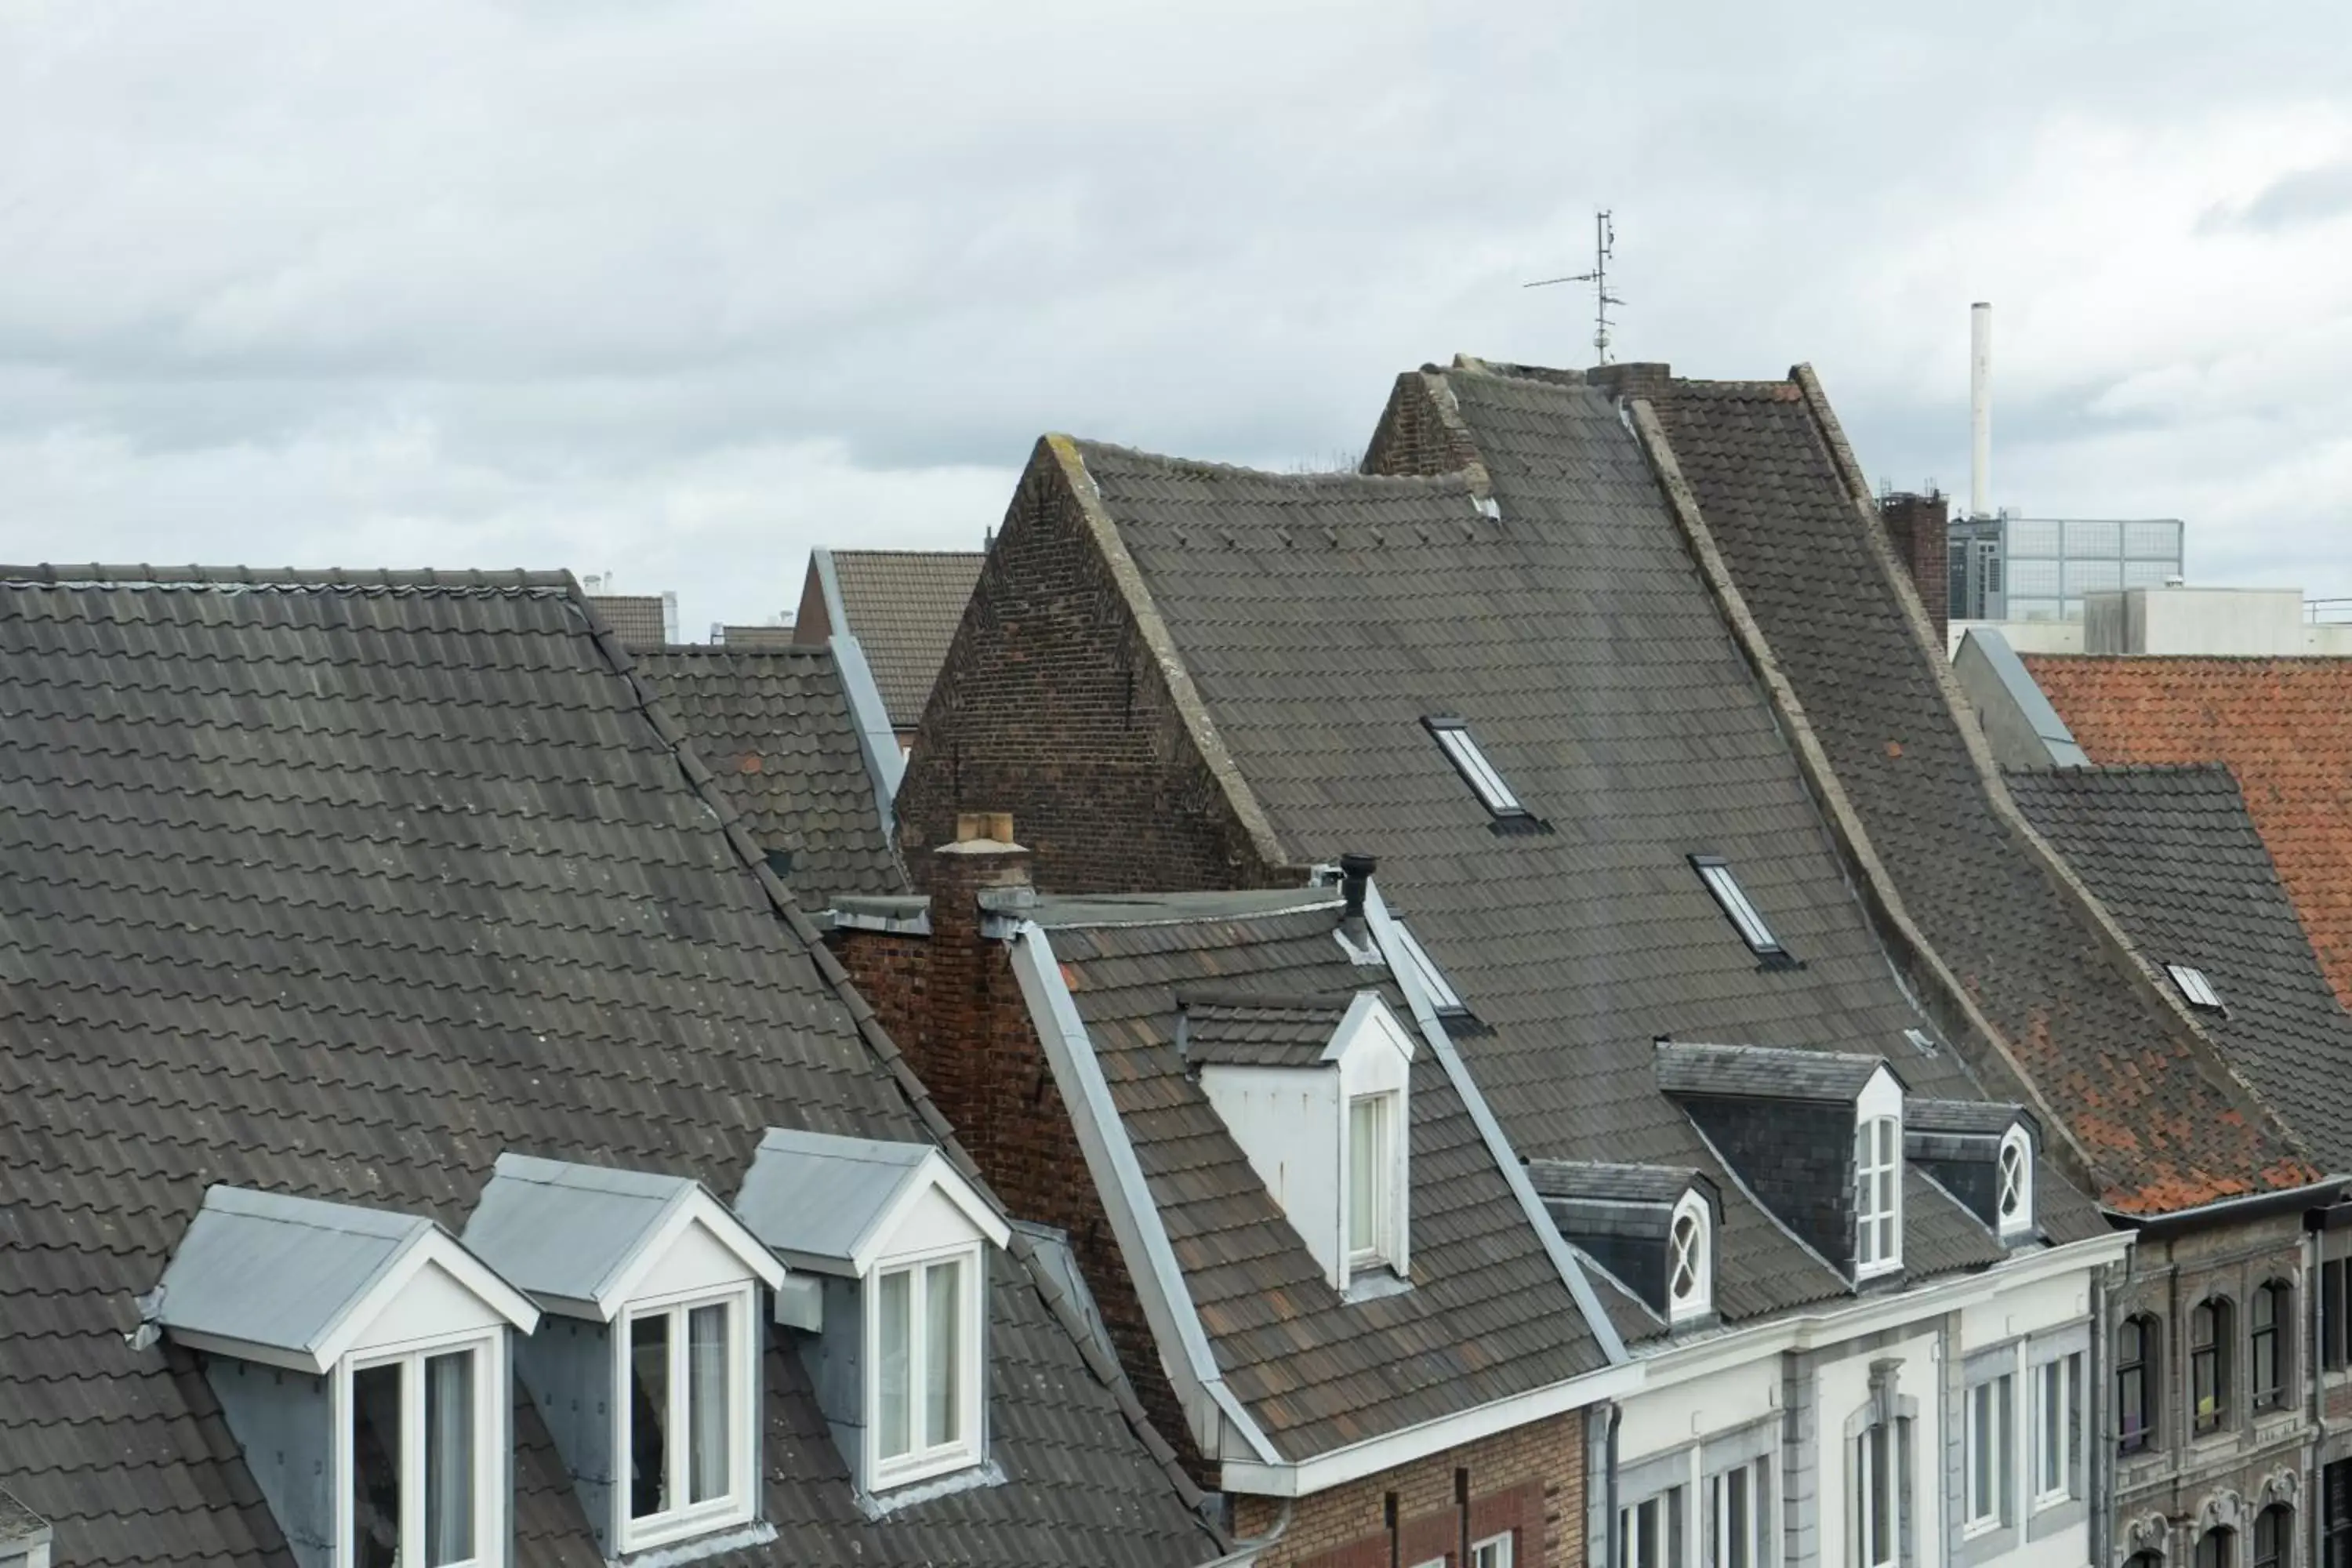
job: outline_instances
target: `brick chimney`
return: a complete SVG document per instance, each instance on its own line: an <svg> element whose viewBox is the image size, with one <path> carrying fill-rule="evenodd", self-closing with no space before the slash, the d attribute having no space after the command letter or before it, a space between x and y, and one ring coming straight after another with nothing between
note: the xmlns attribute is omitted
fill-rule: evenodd
<svg viewBox="0 0 2352 1568"><path fill-rule="evenodd" d="M1588 368L1583 374L1587 383L1617 399L1658 398L1670 392L1673 379L1670 363L1660 362L1622 362Z"/></svg>
<svg viewBox="0 0 2352 1568"><path fill-rule="evenodd" d="M1948 540L1948 501L1941 493L1895 492L1881 500L1880 515L1897 553L1903 561L1920 596L1937 635L1939 648L1948 638L1949 613Z"/></svg>

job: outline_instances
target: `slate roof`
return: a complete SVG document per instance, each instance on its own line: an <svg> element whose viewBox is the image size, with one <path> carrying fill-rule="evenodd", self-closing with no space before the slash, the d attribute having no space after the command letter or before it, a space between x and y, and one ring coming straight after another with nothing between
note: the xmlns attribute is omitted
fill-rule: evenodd
<svg viewBox="0 0 2352 1568"><path fill-rule="evenodd" d="M133 1351L126 1337L208 1185L221 1182L414 1212L459 1230L499 1153L512 1150L690 1177L730 1192L770 1123L904 1141L941 1135L885 1037L718 797L700 789L566 576L387 574L326 581L232 570L165 584L147 568L0 569L0 1485L54 1522L60 1563L292 1563L202 1379L172 1343ZM1084 1352L1024 1268L1004 1268L992 1302L991 1428L1007 1484L910 1504L878 1522L861 1513L797 1356L779 1348L767 1358L766 1512L781 1539L715 1563L1191 1563L1217 1550L1129 1422L1139 1411L1101 1348ZM528 1400L518 1410L517 1561L591 1561L594 1549L574 1495Z"/></svg>
<svg viewBox="0 0 2352 1568"><path fill-rule="evenodd" d="M829 647L783 647L745 648L731 643L722 646L678 646L634 650L629 656L763 850L786 857L784 874L806 910L823 909L839 895L903 893L908 885L893 849L833 652Z"/></svg>
<svg viewBox="0 0 2352 1568"><path fill-rule="evenodd" d="M2021 1107L1994 1101L1940 1100L1914 1098L1906 1100L1904 1124L1906 1134L1913 1131L1997 1136L2006 1132L2010 1127L2023 1118Z"/></svg>
<svg viewBox="0 0 2352 1568"><path fill-rule="evenodd" d="M1407 377L1404 395L1444 397L1464 423L1458 457L1475 455L1500 516L1489 516L1467 469L1412 478L1273 475L1055 438L1079 459L1247 795L1268 822L1281 861L1301 867L1377 849L1385 895L1486 1028L1456 1043L1522 1156L1696 1167L1727 1196L1718 1238L1717 1310L1738 1320L1843 1293L1846 1280L1736 1190L1686 1116L1654 1083L1651 1042L1660 1035L1891 1057L1906 1083L1922 1094L1980 1095L1957 1051L1917 1052L1904 1031L1935 1029L1895 983L1768 706L1684 548L1640 452L1607 397L1578 386L1468 371ZM1517 797L1550 829L1503 835L1422 721L1433 713L1460 716ZM1768 971L1737 937L1687 859L1694 852L1724 856L1798 964ZM2082 1196L2054 1180L2042 1184L2052 1235L2072 1240L2102 1228Z"/></svg>
<svg viewBox="0 0 2352 1568"><path fill-rule="evenodd" d="M2095 763L2221 763L2231 770L2338 1000L2352 1007L2352 659L2141 657L2026 656L2023 664Z"/></svg>
<svg viewBox="0 0 2352 1568"><path fill-rule="evenodd" d="M1672 382L1656 389L1651 405L1704 524L1910 917L2063 1120L2109 1205L2139 1215L2176 1211L2237 1195L2302 1186L2321 1175L2297 1141L2246 1091L2187 1019L2102 946L2093 904L2067 889L2004 808L1998 774L1962 733L1957 689L1892 555L1874 540L1875 511L1822 402L1817 410L1804 373L1784 383Z"/></svg>
<svg viewBox="0 0 2352 1568"><path fill-rule="evenodd" d="M1183 1058L1193 1063L1241 1066L1306 1067L1319 1065L1349 1005L1349 998L1266 995L1254 998L1227 990L1178 992L1177 1004L1182 1023L1181 1038Z"/></svg>
<svg viewBox="0 0 2352 1568"><path fill-rule="evenodd" d="M665 597L659 595L585 595L587 601L605 625L629 647L660 647L667 637Z"/></svg>
<svg viewBox="0 0 2352 1568"><path fill-rule="evenodd" d="M985 561L984 552L835 550L831 552L847 630L860 641L892 726L908 731L917 726Z"/></svg>
<svg viewBox="0 0 2352 1568"><path fill-rule="evenodd" d="M1672 1095L1732 1097L1751 1100L1853 1100L1858 1097L1884 1063L1884 1058L1866 1055L1663 1041L1656 1044L1655 1072L1659 1089Z"/></svg>
<svg viewBox="0 0 2352 1568"><path fill-rule="evenodd" d="M1299 1458L1565 1380L1606 1363L1570 1292L1432 1049L1418 1048L1410 1074L1411 1289L1352 1304L1337 1293L1270 1195L1177 1052L1177 999L1190 988L1260 992L1287 1007L1302 993L1348 993L1373 985L1409 1028L1411 1012L1381 970L1352 965L1335 941L1339 908L1327 894L1292 892L1291 911L1129 925L1054 924L1050 941L1225 1380L1286 1457Z"/></svg>
<svg viewBox="0 0 2352 1568"><path fill-rule="evenodd" d="M2144 957L2158 966L2179 962L2202 970L2222 997L2227 1012L2203 1020L2261 1095L2307 1139L2330 1172L2352 1171L2352 1022L2328 984L2231 773L2219 765L2011 771L2007 781L2021 809L2114 914Z"/></svg>
<svg viewBox="0 0 2352 1568"><path fill-rule="evenodd" d="M1679 1201L1700 1177L1695 1169L1568 1161L1529 1161L1527 1169L1533 1188L1540 1196L1575 1201L1629 1203L1670 1205Z"/></svg>

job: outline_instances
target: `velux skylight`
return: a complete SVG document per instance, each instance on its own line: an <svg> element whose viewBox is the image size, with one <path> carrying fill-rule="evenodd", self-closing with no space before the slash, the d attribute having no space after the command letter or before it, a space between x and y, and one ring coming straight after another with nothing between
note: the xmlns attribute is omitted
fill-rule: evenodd
<svg viewBox="0 0 2352 1568"><path fill-rule="evenodd" d="M1490 813L1497 817L1523 817L1529 814L1485 754L1462 719L1440 716L1424 719L1424 723L1450 760Z"/></svg>
<svg viewBox="0 0 2352 1568"><path fill-rule="evenodd" d="M1433 1011L1441 1015L1459 1015L1467 1011L1458 994L1403 922L1398 921L1394 927L1401 947Z"/></svg>
<svg viewBox="0 0 2352 1568"><path fill-rule="evenodd" d="M2189 1005L2199 1009L2218 1012L2224 1011L2223 1004L2213 985L2200 969L2181 963L2168 963L2167 968L2171 977Z"/></svg>
<svg viewBox="0 0 2352 1568"><path fill-rule="evenodd" d="M1778 966L1793 962L1742 889L1728 864L1719 856L1692 855L1689 861L1745 943L1769 964Z"/></svg>

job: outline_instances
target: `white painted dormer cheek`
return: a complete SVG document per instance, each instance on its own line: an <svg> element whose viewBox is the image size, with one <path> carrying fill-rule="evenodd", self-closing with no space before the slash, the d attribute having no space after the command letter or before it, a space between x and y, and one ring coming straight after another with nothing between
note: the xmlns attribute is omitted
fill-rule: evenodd
<svg viewBox="0 0 2352 1568"><path fill-rule="evenodd" d="M1202 1088L1271 1199L1280 1208L1336 1288L1342 1284L1344 1263L1341 1252L1342 1074L1328 1068L1250 1068L1214 1066L1202 1072Z"/></svg>

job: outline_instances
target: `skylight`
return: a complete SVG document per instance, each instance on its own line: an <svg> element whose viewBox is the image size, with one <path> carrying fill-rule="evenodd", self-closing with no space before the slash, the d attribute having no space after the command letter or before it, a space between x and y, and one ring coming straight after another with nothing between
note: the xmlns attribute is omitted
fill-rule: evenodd
<svg viewBox="0 0 2352 1568"><path fill-rule="evenodd" d="M2202 971L2195 967L2179 963L2168 963L2167 967L2169 974L2189 1005L2200 1009L2219 1012L2223 1011L2223 1004L2217 992Z"/></svg>
<svg viewBox="0 0 2352 1568"><path fill-rule="evenodd" d="M1466 1013L1467 1009L1436 965L1402 921L1396 921L1394 927L1401 946L1433 1010L1441 1015Z"/></svg>
<svg viewBox="0 0 2352 1568"><path fill-rule="evenodd" d="M1717 903L1750 950L1766 959L1784 959L1789 955L1745 893L1727 862L1719 857L1695 855L1689 859Z"/></svg>
<svg viewBox="0 0 2352 1568"><path fill-rule="evenodd" d="M1445 753L1492 815L1498 817L1523 816L1528 813L1486 758L1462 720L1433 716L1423 721Z"/></svg>

